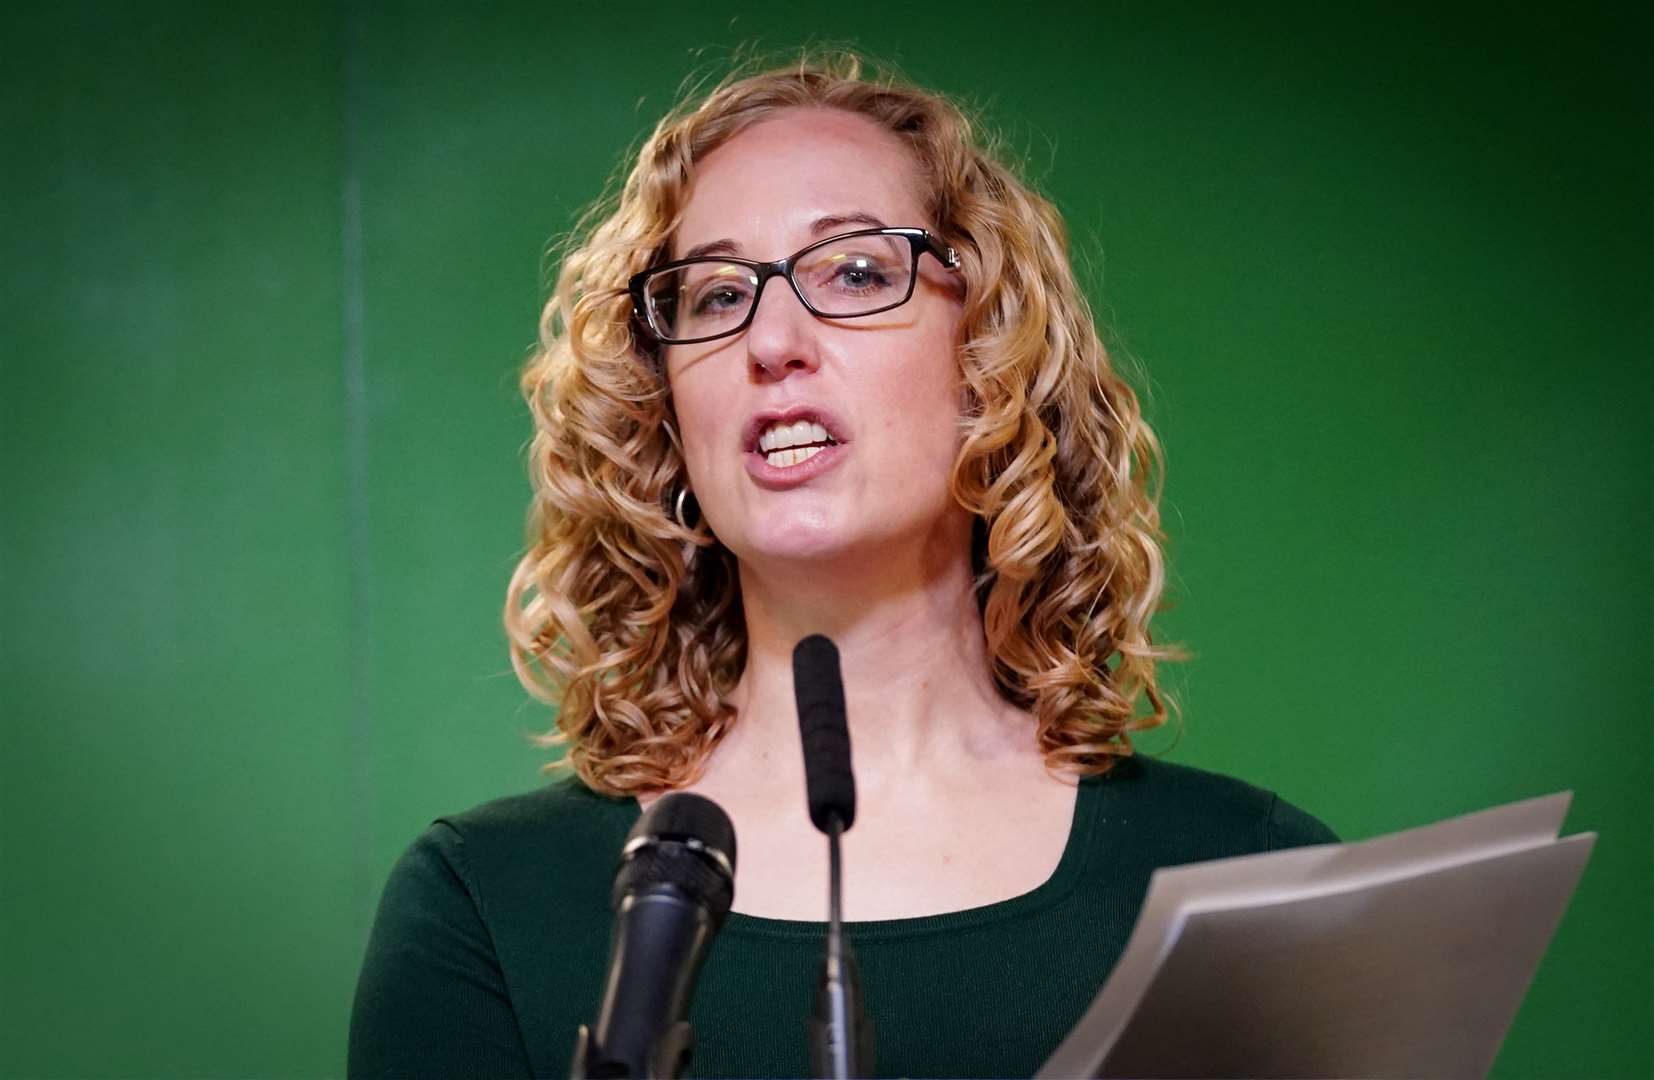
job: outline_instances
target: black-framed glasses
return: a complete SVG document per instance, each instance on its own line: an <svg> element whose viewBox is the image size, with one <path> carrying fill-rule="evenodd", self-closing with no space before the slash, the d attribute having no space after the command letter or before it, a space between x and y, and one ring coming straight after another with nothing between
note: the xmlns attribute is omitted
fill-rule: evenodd
<svg viewBox="0 0 1654 1080"><path fill-rule="evenodd" d="M775 262L759 262L722 256L710 256L673 261L630 277L629 290L638 317L661 344L695 344L739 333L751 323L765 284L773 277L784 277L805 307L817 317L840 319L873 315L905 304L913 294L920 256L928 251L950 270L960 268L959 255L923 228L871 228L829 237Z"/></svg>

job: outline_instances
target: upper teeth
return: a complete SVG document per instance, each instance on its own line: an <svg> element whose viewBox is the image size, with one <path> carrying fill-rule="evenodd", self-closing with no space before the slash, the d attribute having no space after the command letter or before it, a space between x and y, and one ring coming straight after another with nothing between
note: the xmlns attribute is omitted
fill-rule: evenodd
<svg viewBox="0 0 1654 1080"><path fill-rule="evenodd" d="M766 453L779 449L810 444L824 444L832 441L823 425L806 420L800 420L790 424L784 423L772 424L763 431L759 439L759 449Z"/></svg>

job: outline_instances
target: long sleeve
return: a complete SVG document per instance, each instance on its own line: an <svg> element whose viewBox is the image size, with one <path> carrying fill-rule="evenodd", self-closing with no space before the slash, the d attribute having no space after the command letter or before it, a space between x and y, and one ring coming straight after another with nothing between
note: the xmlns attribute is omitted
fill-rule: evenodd
<svg viewBox="0 0 1654 1080"><path fill-rule="evenodd" d="M380 904L358 984L350 1026L348 1075L353 1078L399 1078L528 1077L532 1072L522 1033L508 994L501 966L466 868L463 841L450 826L438 822L415 841L392 870Z"/></svg>

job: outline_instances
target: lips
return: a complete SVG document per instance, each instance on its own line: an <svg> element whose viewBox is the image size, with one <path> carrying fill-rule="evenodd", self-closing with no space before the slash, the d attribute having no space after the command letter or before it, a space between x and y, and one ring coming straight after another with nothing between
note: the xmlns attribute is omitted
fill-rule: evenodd
<svg viewBox="0 0 1654 1080"><path fill-rule="evenodd" d="M749 474L760 487L776 491L792 489L834 468L848 452L848 437L845 425L829 411L818 406L798 405L782 410L766 410L751 417L743 428L742 441L743 457ZM824 431L828 439L823 443L817 438ZM770 444L768 454L761 443Z"/></svg>
<svg viewBox="0 0 1654 1080"><path fill-rule="evenodd" d="M805 423L818 424L824 429L831 443L841 444L849 441L843 425L833 414L818 406L801 405L778 411L766 410L753 415L742 429L742 449L748 453L761 454L760 439L768 429L777 425Z"/></svg>

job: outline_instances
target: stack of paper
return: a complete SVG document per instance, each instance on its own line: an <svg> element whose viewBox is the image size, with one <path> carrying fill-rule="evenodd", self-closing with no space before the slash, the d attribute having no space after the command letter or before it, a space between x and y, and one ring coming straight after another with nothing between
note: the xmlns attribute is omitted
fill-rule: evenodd
<svg viewBox="0 0 1654 1080"><path fill-rule="evenodd" d="M1358 843L1295 849L1160 870L1153 877L1136 927L1117 966L1082 1019L1042 1068L1037 1077L1198 1078L1485 1077L1572 893L1595 840L1593 832L1556 839L1571 795L1564 792Z"/></svg>

